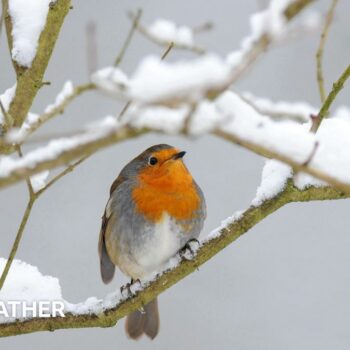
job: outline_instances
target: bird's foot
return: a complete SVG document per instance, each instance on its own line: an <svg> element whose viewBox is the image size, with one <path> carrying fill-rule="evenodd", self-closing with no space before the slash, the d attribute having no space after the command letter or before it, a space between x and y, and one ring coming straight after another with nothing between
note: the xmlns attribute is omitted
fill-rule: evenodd
<svg viewBox="0 0 350 350"><path fill-rule="evenodd" d="M131 287L133 287L135 291L135 292L139 289L141 288L141 282L139 278L135 279L131 279Z"/></svg>
<svg viewBox="0 0 350 350"><path fill-rule="evenodd" d="M187 242L184 246L184 247L179 250L179 256L183 259L188 260L192 260L195 256L197 251L200 246L200 242L196 239L194 238L187 241Z"/></svg>
<svg viewBox="0 0 350 350"><path fill-rule="evenodd" d="M122 296L127 299L133 297L136 293L137 289L141 286L141 282L140 279L135 279L137 280L131 279L131 281L120 287L120 291ZM133 286L133 289L136 289L136 291L134 290L133 292L132 288ZM137 286L136 288L134 287Z"/></svg>
<svg viewBox="0 0 350 350"><path fill-rule="evenodd" d="M126 283L126 284L121 286L120 288L120 292L123 298L127 299L132 297L133 295L131 288L131 283Z"/></svg>

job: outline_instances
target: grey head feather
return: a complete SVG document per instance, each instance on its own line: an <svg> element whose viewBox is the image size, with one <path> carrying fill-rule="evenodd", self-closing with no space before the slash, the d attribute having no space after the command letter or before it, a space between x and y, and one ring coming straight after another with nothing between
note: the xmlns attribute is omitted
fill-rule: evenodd
<svg viewBox="0 0 350 350"><path fill-rule="evenodd" d="M174 147L170 145L166 144L159 144L150 147L144 151L131 161L121 170L120 175L121 176L127 178L134 178L139 172L143 168L148 165L149 158L151 157L153 153L163 150L168 149L173 149Z"/></svg>

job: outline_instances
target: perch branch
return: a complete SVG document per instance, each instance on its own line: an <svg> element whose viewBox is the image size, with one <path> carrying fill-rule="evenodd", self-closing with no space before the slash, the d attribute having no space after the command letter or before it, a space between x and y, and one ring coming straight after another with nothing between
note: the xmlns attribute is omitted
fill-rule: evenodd
<svg viewBox="0 0 350 350"><path fill-rule="evenodd" d="M44 331L53 331L59 329L96 327L111 327L115 325L118 320L122 318L151 301L158 295L190 274L196 271L198 267L202 265L261 221L266 217L281 207L291 202L333 199L337 199L346 198L343 194L330 187L317 188L313 187L301 191L293 186L290 179L283 191L271 199L265 201L258 206L249 208L239 216L239 218L220 229L219 234L201 244L201 246L192 260L183 260L174 268L165 271L153 281L143 286L143 289L130 298L119 302L116 306L109 308L98 314L87 314L75 315L68 313L64 317L40 318L33 318L29 320L18 320L12 323L0 324L0 337Z"/></svg>

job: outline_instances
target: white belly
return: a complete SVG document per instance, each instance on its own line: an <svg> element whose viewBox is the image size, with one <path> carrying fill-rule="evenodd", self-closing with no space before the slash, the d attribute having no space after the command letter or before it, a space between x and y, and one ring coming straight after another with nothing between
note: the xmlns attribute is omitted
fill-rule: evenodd
<svg viewBox="0 0 350 350"><path fill-rule="evenodd" d="M162 219L155 227L154 231L150 232L145 232L145 238L144 243L135 253L134 258L138 266L135 266L139 274L138 278L144 278L155 272L160 270L163 265L172 257L176 254L181 247L180 234L178 227L171 219L167 213L164 213Z"/></svg>

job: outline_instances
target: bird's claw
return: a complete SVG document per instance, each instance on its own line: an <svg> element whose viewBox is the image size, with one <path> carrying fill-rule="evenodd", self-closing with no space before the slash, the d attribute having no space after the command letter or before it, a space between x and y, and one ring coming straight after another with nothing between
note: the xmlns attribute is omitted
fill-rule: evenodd
<svg viewBox="0 0 350 350"><path fill-rule="evenodd" d="M140 279L135 279L137 280L131 279L131 281L120 287L120 291L122 296L127 299L133 297L135 293L132 289L133 285L134 287L137 283L137 285L141 285L141 283Z"/></svg>
<svg viewBox="0 0 350 350"><path fill-rule="evenodd" d="M131 290L131 283L128 283L120 287L120 292L123 298L127 299L133 296L133 294Z"/></svg>
<svg viewBox="0 0 350 350"><path fill-rule="evenodd" d="M187 242L184 246L184 247L179 250L179 255L182 259L191 260L195 257L197 251L200 245L200 243L197 239L193 238L188 241Z"/></svg>

